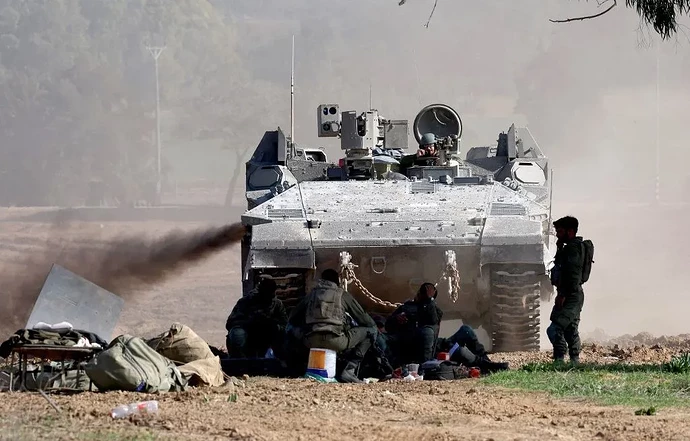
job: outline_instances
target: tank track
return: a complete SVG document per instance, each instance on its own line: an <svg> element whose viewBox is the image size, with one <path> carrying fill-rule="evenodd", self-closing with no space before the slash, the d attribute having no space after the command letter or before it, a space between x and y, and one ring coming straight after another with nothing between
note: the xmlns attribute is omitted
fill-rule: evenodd
<svg viewBox="0 0 690 441"><path fill-rule="evenodd" d="M492 265L491 272L491 317L493 346L492 352L538 351L540 347L540 291L541 280L534 268L516 265Z"/></svg>

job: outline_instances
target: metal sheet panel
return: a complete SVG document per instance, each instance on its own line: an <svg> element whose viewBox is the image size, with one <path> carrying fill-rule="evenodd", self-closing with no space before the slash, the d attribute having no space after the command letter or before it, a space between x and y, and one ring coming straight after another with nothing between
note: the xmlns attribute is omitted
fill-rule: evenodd
<svg viewBox="0 0 690 441"><path fill-rule="evenodd" d="M482 246L480 253L480 265L495 264L544 264L545 257L544 252L545 247L541 244L528 244L524 245Z"/></svg>
<svg viewBox="0 0 690 441"><path fill-rule="evenodd" d="M540 248L543 242L541 222L517 217L500 216L487 218L483 232L481 242L482 246L498 246L521 245L538 245Z"/></svg>
<svg viewBox="0 0 690 441"><path fill-rule="evenodd" d="M279 218L288 219L303 219L304 217L303 212L301 208L267 208L267 217L273 219Z"/></svg>
<svg viewBox="0 0 690 441"><path fill-rule="evenodd" d="M401 246L440 245L476 245L480 242L481 227L470 225L467 218L460 218L456 221L418 221L414 222L402 221L380 221L376 222L348 221L323 223L320 228L311 230L314 248L377 247Z"/></svg>
<svg viewBox="0 0 690 441"><path fill-rule="evenodd" d="M390 120L388 124L384 126L384 140L386 148L392 149L395 148L399 148L403 150L407 150L409 143L409 122L406 120Z"/></svg>
<svg viewBox="0 0 690 441"><path fill-rule="evenodd" d="M265 249L257 250L255 249L250 251L249 260L249 265L252 269L275 268L298 268L311 269L315 268L315 259L314 252L310 249Z"/></svg>
<svg viewBox="0 0 690 441"><path fill-rule="evenodd" d="M74 328L91 332L108 341L112 339L114 330L122 311L125 301L120 297L102 288L58 265L54 264L41 290L27 323L26 327L30 328L40 321L50 324L66 321L72 324Z"/></svg>
<svg viewBox="0 0 690 441"><path fill-rule="evenodd" d="M527 209L524 205L512 203L505 203L495 202L491 204L490 213L491 216L525 216L527 213Z"/></svg>

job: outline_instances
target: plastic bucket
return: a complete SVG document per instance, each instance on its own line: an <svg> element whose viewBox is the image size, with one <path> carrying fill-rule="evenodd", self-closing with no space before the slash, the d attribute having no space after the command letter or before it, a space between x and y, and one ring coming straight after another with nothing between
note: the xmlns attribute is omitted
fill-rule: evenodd
<svg viewBox="0 0 690 441"><path fill-rule="evenodd" d="M310 350L308 362L307 373L318 375L325 378L332 378L335 376L336 366L336 352L332 350L320 348L312 348Z"/></svg>

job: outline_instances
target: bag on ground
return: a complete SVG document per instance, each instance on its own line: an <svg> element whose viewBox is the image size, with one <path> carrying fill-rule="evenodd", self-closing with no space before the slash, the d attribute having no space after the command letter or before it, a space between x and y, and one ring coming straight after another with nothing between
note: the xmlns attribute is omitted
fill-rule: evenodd
<svg viewBox="0 0 690 441"><path fill-rule="evenodd" d="M203 359L215 357L208 344L191 329L187 326L179 323L174 323L169 330L147 341L148 345L153 348L156 352L177 363L184 364Z"/></svg>
<svg viewBox="0 0 690 441"><path fill-rule="evenodd" d="M431 360L424 363L419 367L420 374L424 376L424 380L452 380L462 378L467 378L469 370L463 366L456 362L450 361Z"/></svg>
<svg viewBox="0 0 690 441"><path fill-rule="evenodd" d="M178 367L182 375L190 386L205 386L218 387L223 385L225 381L220 362L220 358L216 356L212 358L199 359Z"/></svg>
<svg viewBox="0 0 690 441"><path fill-rule="evenodd" d="M151 393L156 392L180 391L186 389L186 382L173 362L155 351L141 338L128 335L121 335L112 341L108 347L85 365L85 371L100 391L115 390L134 391Z"/></svg>

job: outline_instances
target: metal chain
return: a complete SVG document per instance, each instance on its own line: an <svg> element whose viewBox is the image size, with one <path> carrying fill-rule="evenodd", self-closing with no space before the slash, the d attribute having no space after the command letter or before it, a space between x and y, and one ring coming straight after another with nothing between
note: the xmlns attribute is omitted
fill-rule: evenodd
<svg viewBox="0 0 690 441"><path fill-rule="evenodd" d="M342 269L341 277L345 280L351 279L353 282L366 297L373 302L379 305L394 309L402 305L401 303L393 303L386 301L380 299L372 294L361 282L354 273L353 264L350 263Z"/></svg>
<svg viewBox="0 0 690 441"><path fill-rule="evenodd" d="M355 265L350 262L341 267L341 280L351 280L368 299L377 304L386 307L394 309L402 305L402 303L393 303L381 299L372 294L362 283L357 277L354 271ZM446 268L443 271L439 281L448 278L450 284L449 297L454 304L458 300L460 291L460 277L455 262L447 264Z"/></svg>
<svg viewBox="0 0 690 441"><path fill-rule="evenodd" d="M449 263L444 270L439 280L443 280L444 278L448 278L450 285L449 296L452 302L456 303L459 297L460 289L460 277L458 272L457 267L454 263Z"/></svg>

